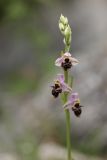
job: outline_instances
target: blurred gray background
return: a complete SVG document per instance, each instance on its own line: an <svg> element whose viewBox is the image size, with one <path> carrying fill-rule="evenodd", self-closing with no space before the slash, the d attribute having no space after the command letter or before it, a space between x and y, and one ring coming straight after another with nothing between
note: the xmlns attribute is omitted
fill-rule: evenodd
<svg viewBox="0 0 107 160"><path fill-rule="evenodd" d="M27 160L41 159L46 160L64 159L66 148L65 116L59 99L54 99L51 95L51 90L50 86L55 78L57 72L58 73L62 71L54 66L54 62L59 55L59 52L64 49L63 38L58 27L58 21L61 14L68 17L72 30L72 40L71 51L72 55L78 59L80 64L73 68L72 67L71 73L74 77L73 90L79 93L82 105L84 106L82 114L80 118L76 118L71 111L71 131L72 145L74 156L81 160L97 160L99 156L102 159L107 159L107 81L107 0L65 0L46 0L0 0L0 160L14 160L18 159ZM56 155L55 158L51 156Z"/></svg>

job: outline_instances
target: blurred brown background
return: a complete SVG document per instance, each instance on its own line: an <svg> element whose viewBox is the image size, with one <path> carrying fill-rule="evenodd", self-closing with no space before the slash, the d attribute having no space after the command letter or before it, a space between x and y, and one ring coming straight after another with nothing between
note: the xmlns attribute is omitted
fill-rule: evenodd
<svg viewBox="0 0 107 160"><path fill-rule="evenodd" d="M65 127L65 116L59 99L54 100L50 93L51 93L50 86L57 73L62 71L53 65L55 60L59 55L59 52L64 48L62 35L60 33L58 26L58 21L61 14L68 17L73 32L72 37L71 54L80 61L79 65L73 68L71 71L74 78L74 82L73 89L79 93L82 105L85 106L80 119L76 118L71 111L71 129L72 145L74 157L81 160L97 160L99 156L102 159L107 159L107 81L107 0L65 0L46 0L0 0L0 160L32 160L36 159L51 160L62 160L66 158L66 143L65 138L66 134Z"/></svg>

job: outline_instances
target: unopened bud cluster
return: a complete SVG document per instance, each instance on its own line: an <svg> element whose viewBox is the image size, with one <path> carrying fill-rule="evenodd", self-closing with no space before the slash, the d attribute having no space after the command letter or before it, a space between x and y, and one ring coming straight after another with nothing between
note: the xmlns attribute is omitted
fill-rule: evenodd
<svg viewBox="0 0 107 160"><path fill-rule="evenodd" d="M64 36L64 40L63 41L65 45L69 46L71 42L71 34L72 34L70 26L69 26L67 17L65 17L61 14L59 21L59 28L61 32Z"/></svg>

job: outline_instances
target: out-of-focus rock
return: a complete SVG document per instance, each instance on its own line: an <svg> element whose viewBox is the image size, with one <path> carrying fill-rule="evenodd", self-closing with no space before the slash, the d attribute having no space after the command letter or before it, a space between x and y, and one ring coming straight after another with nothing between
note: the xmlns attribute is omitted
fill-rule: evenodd
<svg viewBox="0 0 107 160"><path fill-rule="evenodd" d="M62 147L57 145L58 144L52 143L48 143L46 144L41 144L41 146L39 148L39 153L38 153L40 160L54 160L52 159L57 160L65 160L67 155L67 153L65 149L65 148ZM73 151L72 154L72 156L74 160L79 160L77 159L82 160L91 160L89 159L94 160L103 160L103 159L96 157L89 156L91 157L89 157L78 152Z"/></svg>
<svg viewBox="0 0 107 160"><path fill-rule="evenodd" d="M0 160L17 160L19 159L15 156L13 155L15 154L4 153L0 153Z"/></svg>

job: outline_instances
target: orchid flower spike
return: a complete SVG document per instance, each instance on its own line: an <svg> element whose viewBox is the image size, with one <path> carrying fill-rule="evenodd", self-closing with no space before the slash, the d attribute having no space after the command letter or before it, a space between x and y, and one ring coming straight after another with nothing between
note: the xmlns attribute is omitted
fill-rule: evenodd
<svg viewBox="0 0 107 160"><path fill-rule="evenodd" d="M70 109L68 110L72 109L72 110L77 117L79 117L81 115L82 111L81 107L82 107L84 106L80 106L80 100L78 94L79 93L72 93L69 98L67 102L68 103L65 103L63 107L66 109Z"/></svg>
<svg viewBox="0 0 107 160"><path fill-rule="evenodd" d="M69 85L65 83L64 80L64 75L63 74L59 74L58 73L57 78L54 82L54 85L50 87L52 87L52 94L56 99L58 97L59 93L66 92L70 92L73 90L68 86Z"/></svg>
<svg viewBox="0 0 107 160"><path fill-rule="evenodd" d="M65 70L69 69L70 68L73 66L78 64L79 62L77 59L73 58L71 54L68 52L65 53L60 57L57 59L56 58L55 64L56 66L61 67Z"/></svg>

